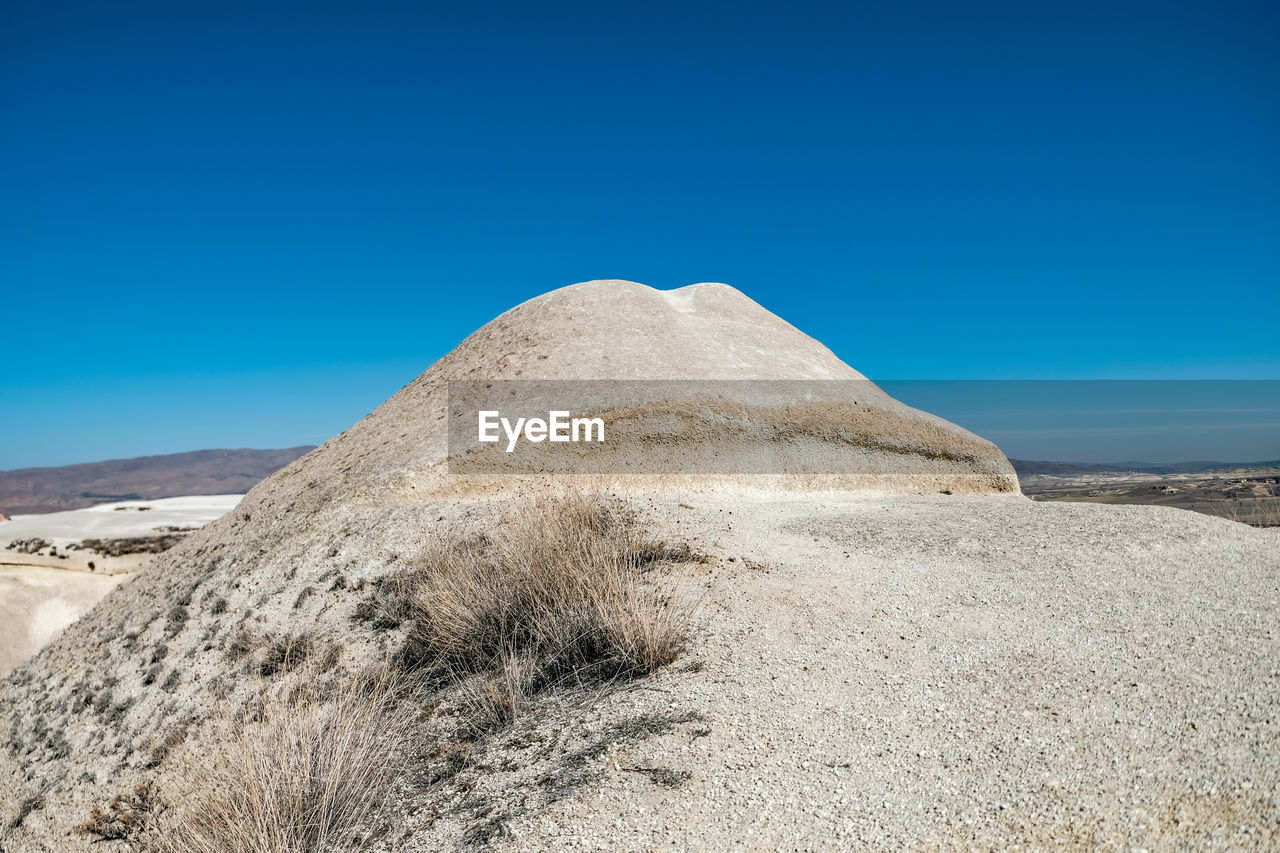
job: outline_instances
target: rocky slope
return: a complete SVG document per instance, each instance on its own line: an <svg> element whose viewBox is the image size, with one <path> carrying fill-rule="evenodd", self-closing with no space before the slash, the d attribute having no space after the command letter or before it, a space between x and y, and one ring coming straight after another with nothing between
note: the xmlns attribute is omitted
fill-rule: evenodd
<svg viewBox="0 0 1280 853"><path fill-rule="evenodd" d="M1105 659L1108 679L1146 670L1174 714L1180 701L1164 688L1178 675L1176 629L1158 631L1158 612L1193 631L1206 656L1184 672L1215 696L1262 677L1270 634L1230 648L1229 608L1250 606L1249 624L1264 627L1260 603L1274 595L1275 549L1257 530L1172 515L1038 506L1018 496L1013 471L996 448L956 427L891 401L816 342L724 285L700 285L665 294L630 282L596 282L557 291L518 307L484 327L366 419L256 487L235 510L176 547L110 595L0 686L6 747L0 754L0 797L11 825L2 843L7 851L90 849L70 828L133 782L176 772L170 756L184 749L209 749L207 720L219 708L242 709L263 685L285 676L299 647L311 662L339 669L382 658L398 648L398 634L361 616L372 588L445 527L478 523L497 502L547 484L547 478L450 475L447 460L448 379L541 379L848 380L857 391L815 401L821 411L787 431L788 411L751 401L744 418L762 441L801 441L834 459L840 446L875 463L875 473L594 478L650 500L650 521L706 550L711 582L704 633L690 656L704 663L649 698L683 707L669 689L687 696L709 733L695 737L675 722L650 727L653 738L615 738L610 749L713 746L714 752L672 777L702 798L697 807L669 794L643 795L653 826L620 827L618 787L596 805L591 787L562 787L509 813L507 843L535 850L585 837L597 845L642 849L661 831L707 838L706 849L726 847L759 820L760 846L772 846L799 825L817 848L840 849L849 838L874 846L949 836L930 820L935 801L971 823L983 811L974 839L1029 839L1038 811L1019 812L1017 767L1044 760L1031 744L1056 730L1054 749L1082 749L1055 814L1071 814L1093 782L1132 788L1154 765L1105 759L1112 746L1132 737L1141 755L1154 755L1170 741L1168 729L1147 727L1121 682L1087 677ZM1222 747L1239 779L1209 765L1196 779L1274 788L1274 768L1256 746L1273 740L1275 684L1263 678L1247 703L1248 737L1231 720L1187 745L1189 753ZM915 747L909 736L936 707L951 707L982 745L972 786L946 781L963 757ZM477 840L473 830L496 820L455 804L436 826L410 804L402 832L370 849L426 849ZM1052 702L1039 702L1035 678L1053 678L1060 662L1072 678L1054 682L1054 701L1097 709L1104 693L1124 705L1115 731L1090 710L1079 728L1052 728ZM541 738L542 763L590 753L593 772L608 749L592 750L592 710L569 710L559 727L569 741ZM876 805L866 798L897 772L916 780L898 790L875 820L854 819ZM808 801L836 771L850 774L847 799L811 806ZM838 764L821 770L779 764L802 745ZM851 511L822 510L869 484L882 490ZM1207 609L1226 585L1218 561L1241 567L1238 592ZM1241 807L1251 828L1272 815L1251 794ZM1159 584L1158 609L1133 621L1148 583ZM773 738L762 743L730 734L746 723L766 725ZM500 791L507 777L500 768L467 783ZM630 784L651 775L622 769L608 777ZM642 689L610 700L640 708ZM898 814L922 810L923 828ZM639 423L629 435L642 440L652 424ZM1170 585L1200 591L1179 599ZM890 498L883 490L933 495ZM939 495L968 490L1006 495ZM1012 806L1021 823L999 817ZM1044 664L1019 668L1027 654Z"/></svg>
<svg viewBox="0 0 1280 853"><path fill-rule="evenodd" d="M1236 850L1274 850L1280 842L1280 625L1280 533L1173 509L1037 503L1016 496L860 496L847 493L786 499L697 499L653 508L718 557L704 605L697 674L673 668L647 689L614 698L560 737L598 732L643 714L696 719L655 738L621 743L592 763L599 775L587 793L511 817L504 850ZM658 784L643 768L662 768L685 779L674 788ZM406 850L435 850L430 833ZM518 788L501 800L518 803Z"/></svg>

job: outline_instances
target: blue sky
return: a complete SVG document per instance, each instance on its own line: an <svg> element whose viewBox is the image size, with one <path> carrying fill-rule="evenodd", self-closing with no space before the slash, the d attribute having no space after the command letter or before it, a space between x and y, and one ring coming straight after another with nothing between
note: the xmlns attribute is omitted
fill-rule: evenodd
<svg viewBox="0 0 1280 853"><path fill-rule="evenodd" d="M576 280L622 277L666 288L707 280L729 282L827 345L872 379L1280 378L1280 52L1273 49L1279 8L1268 3L569 3L50 4L8 0L0 16L0 469L224 446L284 446L322 441L356 421L477 327L517 302Z"/></svg>

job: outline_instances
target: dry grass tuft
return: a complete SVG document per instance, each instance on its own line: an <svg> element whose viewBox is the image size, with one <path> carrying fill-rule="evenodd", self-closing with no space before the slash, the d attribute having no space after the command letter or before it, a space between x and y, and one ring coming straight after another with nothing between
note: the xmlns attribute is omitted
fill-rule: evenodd
<svg viewBox="0 0 1280 853"><path fill-rule="evenodd" d="M259 674L265 678L290 671L300 666L307 658L311 651L312 641L308 634L289 634L271 638L266 641L266 649L262 660L259 665Z"/></svg>
<svg viewBox="0 0 1280 853"><path fill-rule="evenodd" d="M1245 501L1237 500L1220 502L1210 506L1213 513L1240 523L1263 528L1280 527L1280 499L1272 497Z"/></svg>
<svg viewBox="0 0 1280 853"><path fill-rule="evenodd" d="M187 764L165 791L168 807L149 833L144 848L161 853L297 853L360 848L357 833L417 752L426 690L455 698L465 713L450 748L434 753L434 781L449 778L472 760L468 738L507 725L533 704L540 692L559 685L591 685L643 675L672 661L684 645L689 608L675 593L664 567L698 558L686 548L672 547L644 533L621 503L571 495L545 500L512 514L488 534L432 547L409 569L380 583L361 618L384 628L404 626L407 644L396 665L354 678L324 673L336 663L308 633L256 638L243 631L228 653L237 661L264 649L257 668L262 676L281 676L269 693L216 722L204 749L187 749ZM467 842L480 843L505 833L505 813L468 829ZM118 828L105 812L98 823L109 832Z"/></svg>
<svg viewBox="0 0 1280 853"><path fill-rule="evenodd" d="M168 853L289 853L354 848L353 832L376 805L379 794L400 774L414 702L405 701L390 670L383 668L372 674L335 685L325 696L312 679L302 678L303 686L265 698L254 720L236 723L224 719L216 748L194 758L176 787L165 792L173 806L159 830L159 841L147 848Z"/></svg>
<svg viewBox="0 0 1280 853"><path fill-rule="evenodd" d="M640 676L673 661L684 644L690 607L682 604L660 569L667 564L695 559L691 551L672 548L646 534L620 503L573 494L541 501L504 520L491 534L454 544L442 542L431 548L397 584L409 600L405 662L444 670L463 683L498 720L513 718L522 699L549 685L566 681L584 683Z"/></svg>
<svg viewBox="0 0 1280 853"><path fill-rule="evenodd" d="M533 702L540 674L540 667L536 658L529 653L511 652L502 655L491 672L471 674L454 674L453 679L456 683L454 695L458 704L468 712L469 726L474 734L500 729L514 722Z"/></svg>
<svg viewBox="0 0 1280 853"><path fill-rule="evenodd" d="M92 809L89 819L74 828L75 834L94 837L96 841L125 841L143 845L145 849L157 816L165 810L163 805L150 781L141 781L134 786L130 792L117 794L105 809L97 806Z"/></svg>

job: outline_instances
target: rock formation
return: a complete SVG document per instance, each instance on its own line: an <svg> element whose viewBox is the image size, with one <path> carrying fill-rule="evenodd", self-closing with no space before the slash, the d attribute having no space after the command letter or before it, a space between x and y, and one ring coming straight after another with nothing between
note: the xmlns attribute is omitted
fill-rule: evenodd
<svg viewBox="0 0 1280 853"><path fill-rule="evenodd" d="M746 382L747 396L716 408L688 398L651 400L671 411L693 404L686 427L731 414L748 425L752 442L803 443L829 462L848 452L871 462L861 473L817 471L753 476L750 457L730 475L662 474L651 481L604 477L631 487L794 489L868 486L900 490L1018 492L1014 472L997 448L953 425L895 402L820 344L728 286L702 283L667 293L629 282L591 282L558 290L520 305L490 322L358 424L257 485L235 510L162 555L140 575L121 586L0 685L8 747L0 755L0 803L19 803L40 795L45 808L27 810L6 849L69 849L69 827L159 762L175 731L194 738L220 697L233 704L251 694L264 669L255 650L237 648L237 638L252 634L265 644L303 634L352 664L388 653L386 639L351 628L366 585L385 575L438 528L471 512L457 496L516 491L529 484L522 478L450 475L446 459L449 380L734 380L832 383L830 396L814 398L802 419ZM618 421L636 454L662 425L623 416ZM706 431L697 434L701 454L734 453L741 434L716 443Z"/></svg>
<svg viewBox="0 0 1280 853"><path fill-rule="evenodd" d="M739 456L740 464L712 472L732 477L734 484L766 488L875 488L914 491L1018 491L1016 474L997 447L952 424L894 401L824 346L725 284L697 284L666 293L632 282L604 281L574 285L527 301L485 325L373 413L271 482L260 494L323 502L340 492L344 498L418 500L430 495L511 488L509 478L449 477L446 462L450 449L445 422L450 381L501 381L581 383L565 390L571 397L612 381L657 382L639 409L646 415L708 402L691 398L688 387L672 390L663 384L683 379L696 390L719 382L726 411L699 412L679 423L685 456L672 458L648 486L675 480L681 487L705 482L707 459ZM628 419L617 432L624 439L615 459L623 463L661 450L647 439L673 427L669 420L653 422L642 416ZM769 394L771 383L805 385L812 394L800 413ZM799 444L811 467L759 464L760 458ZM747 434L716 435L717 414L747 424ZM297 495L297 478L307 481Z"/></svg>

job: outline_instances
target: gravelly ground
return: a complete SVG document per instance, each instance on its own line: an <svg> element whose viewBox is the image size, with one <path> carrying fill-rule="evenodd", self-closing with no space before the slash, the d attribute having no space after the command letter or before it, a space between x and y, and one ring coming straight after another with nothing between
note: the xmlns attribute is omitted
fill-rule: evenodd
<svg viewBox="0 0 1280 853"><path fill-rule="evenodd" d="M506 822L508 849L703 850L988 849L1268 849L1280 845L1280 751L1276 750L1280 676L1276 617L1280 588L1280 534L1173 509L1036 504L1023 498L939 497L692 501L692 508L654 507L721 560L701 610L702 633L691 655L705 666L699 674L669 672L647 689L612 696L585 722L644 711L700 714L706 719L655 738L622 743L597 759L604 778L564 801ZM664 768L691 774L678 787L667 788L636 768Z"/></svg>
<svg viewBox="0 0 1280 853"><path fill-rule="evenodd" d="M1277 746L1280 664L1276 615L1280 592L1280 533L1174 509L1038 503L1016 496L822 494L792 497L707 490L700 494L637 499L647 516L673 540L688 540L710 559L681 569L685 594L702 597L694 642L674 667L603 696L554 696L509 731L479 745L461 768L437 776L446 758L432 758L399 783L366 839L368 853L415 853L489 845L498 850L762 850L1273 849L1280 845L1280 751ZM123 723L156 733L207 699L193 688L221 675L254 684L205 639L219 618L193 593L194 614L169 637L165 612L191 580L180 575L166 580L159 611L136 589L109 597L83 632L122 673L165 643L182 677L178 691L140 702L109 727L90 709L61 702L87 656L61 641L37 660L73 674L31 682L32 701L12 708L21 743L46 752L26 721L46 719L76 745L108 732L97 754L80 747L48 767L93 771L102 784L68 787L0 843L10 853L91 848L68 831L96 800L137 780L138 769L119 764L117 739L145 758L152 744ZM483 523L485 501L412 504L365 512L301 552L286 542L273 562L243 574L235 561L220 561L208 587L255 601L282 583L252 626L263 632L305 620L346 639L344 654L359 661L357 642L395 644L350 622L359 580L396 563L377 543L409 554L417 544L391 533L427 530L429 521ZM334 575L335 567L354 578L349 586L325 585L298 608L296 586ZM125 645L121 626L141 613L154 615L135 643ZM287 565L307 566L308 578L280 580ZM39 783L14 774L11 793ZM121 696L142 690L124 682L114 686ZM37 699L53 709L33 717Z"/></svg>

